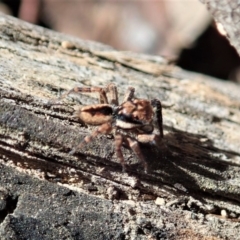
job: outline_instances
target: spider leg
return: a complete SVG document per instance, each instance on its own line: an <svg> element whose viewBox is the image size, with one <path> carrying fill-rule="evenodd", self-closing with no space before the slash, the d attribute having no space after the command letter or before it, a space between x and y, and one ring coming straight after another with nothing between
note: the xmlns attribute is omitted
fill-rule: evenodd
<svg viewBox="0 0 240 240"><path fill-rule="evenodd" d="M157 119L158 126L160 133L161 138L165 137L164 136L163 131L163 126L162 111L162 107L161 103L158 99L154 99L152 100L151 101L151 105L155 108L155 112Z"/></svg>
<svg viewBox="0 0 240 240"><path fill-rule="evenodd" d="M142 163L144 167L146 173L147 171L148 173L148 167L147 162L146 162L144 157L139 146L138 142L129 137L127 137L126 140L129 146L138 157Z"/></svg>
<svg viewBox="0 0 240 240"><path fill-rule="evenodd" d="M130 101L132 100L134 96L135 88L131 87L129 87L124 97L124 98L123 102Z"/></svg>
<svg viewBox="0 0 240 240"><path fill-rule="evenodd" d="M60 96L58 100L61 100L65 98L69 95L73 93L91 93L95 92L99 93L99 102L102 103L108 104L108 98L107 100L106 90L104 88L98 87L75 87L73 88L62 95Z"/></svg>
<svg viewBox="0 0 240 240"><path fill-rule="evenodd" d="M112 83L111 83L107 86L106 91L107 92L109 92L110 96L110 103L111 105L115 105L117 106L119 105L118 98L118 94L116 85Z"/></svg>
<svg viewBox="0 0 240 240"><path fill-rule="evenodd" d="M112 128L111 124L112 123L109 122L105 123L100 126L94 131L91 134L91 135L86 136L83 141L81 141L79 145L69 152L70 155L73 155L76 151L92 141L97 135L102 134L109 134L111 132Z"/></svg>
<svg viewBox="0 0 240 240"><path fill-rule="evenodd" d="M137 137L138 142L145 143L150 143L156 145L158 145L160 143L160 139L159 135L157 135L153 133L151 134L138 134Z"/></svg>
<svg viewBox="0 0 240 240"><path fill-rule="evenodd" d="M121 148L123 143L123 136L120 134L116 134L115 137L115 148L116 154L118 158L119 159L122 166L122 171L124 172L126 171L126 167L123 155Z"/></svg>

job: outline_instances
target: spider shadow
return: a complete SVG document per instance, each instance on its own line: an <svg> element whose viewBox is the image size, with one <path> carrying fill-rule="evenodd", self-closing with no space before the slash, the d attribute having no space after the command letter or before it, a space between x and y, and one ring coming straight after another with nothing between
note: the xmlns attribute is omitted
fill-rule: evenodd
<svg viewBox="0 0 240 240"><path fill-rule="evenodd" d="M178 130L172 129L171 132L166 135L160 146L156 147L155 146L149 147L149 144L141 144L141 148L149 167L149 174L144 174L139 170L135 170L141 168L135 164L131 165L130 168L136 175L141 175L140 178L159 186L164 184L174 186L176 183L181 185L189 193L199 193L199 191L203 192L202 181L208 180L211 182L223 181L227 179L225 172L230 164L221 160L219 156L224 155L228 158L240 155L236 152L232 152L219 149L213 146L213 142L209 140L206 141L206 137L201 135L188 133ZM211 192L212 191L207 189L206 192Z"/></svg>

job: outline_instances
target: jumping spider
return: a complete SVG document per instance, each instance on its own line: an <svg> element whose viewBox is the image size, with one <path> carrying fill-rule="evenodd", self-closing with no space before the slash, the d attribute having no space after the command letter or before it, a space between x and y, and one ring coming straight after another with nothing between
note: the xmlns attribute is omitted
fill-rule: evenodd
<svg viewBox="0 0 240 240"><path fill-rule="evenodd" d="M156 99L150 101L143 99L134 98L134 93L135 89L133 87L129 87L122 103L119 106L117 89L115 85L111 83L106 88L96 87L76 87L61 96L60 100L72 93L91 93L95 92L99 93L99 104L91 105L83 107L76 113L76 116L85 123L89 125L100 126L88 136L87 135L80 144L69 153L74 154L76 150L91 142L98 134L108 134L112 133L114 136L115 150L124 172L126 168L123 154L121 149L122 145L129 147L138 157L142 163L146 172L148 167L140 148L138 142L151 142L155 143L158 139L159 136L153 133L154 128L153 123L154 113L156 116L157 122L161 139L163 138L162 111L161 102ZM107 93L110 95L110 102L108 102Z"/></svg>

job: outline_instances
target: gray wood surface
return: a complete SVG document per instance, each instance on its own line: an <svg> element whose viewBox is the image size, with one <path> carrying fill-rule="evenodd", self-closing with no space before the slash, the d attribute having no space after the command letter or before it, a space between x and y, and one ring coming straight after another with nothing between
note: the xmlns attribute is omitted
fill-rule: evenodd
<svg viewBox="0 0 240 240"><path fill-rule="evenodd" d="M229 40L231 44L235 47L238 53L240 53L240 43L239 39L240 33L240 24L239 26L240 18L240 10L239 12L240 2L237 0L200 0L201 2L205 4L207 8L211 13L215 21L222 24L223 27L226 32L226 36Z"/></svg>
<svg viewBox="0 0 240 240"><path fill-rule="evenodd" d="M31 25L13 18L0 15L0 172L0 183L3 202L2 209L3 215L0 227L0 233L7 239L14 235L15 239L37 239L26 236L28 228L43 239L52 239L56 236L65 236L61 239L229 239L238 239L240 215L240 143L239 139L240 125L240 87L236 84L185 71L167 64L167 61L159 57L116 51L110 47L93 42L78 39ZM95 128L84 125L72 116L79 106L97 103L97 96L73 95L55 105L49 105L49 101L75 86L104 86L113 81L118 87L121 100L128 86L135 86L137 97L150 99L157 98L164 104L163 115L165 137L159 147L141 143L141 148L150 168L149 174L144 172L140 163L131 151L125 148L124 153L128 168L128 173L122 173L121 166L116 157L111 136L101 136L72 156L67 153ZM96 219L92 215L92 201L101 208ZM67 218L66 222L56 223L62 208L66 208L60 218ZM51 208L51 217L42 218L41 211L47 211ZM43 230L38 232L33 227L40 224ZM50 225L53 230L45 235L43 233ZM92 233L87 227L91 224L95 225ZM36 205L31 207L31 198L35 201ZM69 233L62 235L63 228ZM74 217L66 212L75 212ZM72 200L72 204L64 204ZM103 227L102 221L107 222Z"/></svg>

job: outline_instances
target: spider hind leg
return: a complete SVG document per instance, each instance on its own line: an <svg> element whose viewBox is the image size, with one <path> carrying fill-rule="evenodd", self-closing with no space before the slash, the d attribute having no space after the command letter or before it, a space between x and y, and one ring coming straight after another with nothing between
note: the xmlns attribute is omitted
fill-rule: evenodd
<svg viewBox="0 0 240 240"><path fill-rule="evenodd" d="M109 134L111 132L112 128L111 123L107 122L108 123L105 123L101 125L94 131L89 135L86 136L80 143L80 144L70 151L69 154L72 155L79 149L83 147L87 144L88 144L93 141L93 139L97 137L100 134Z"/></svg>

